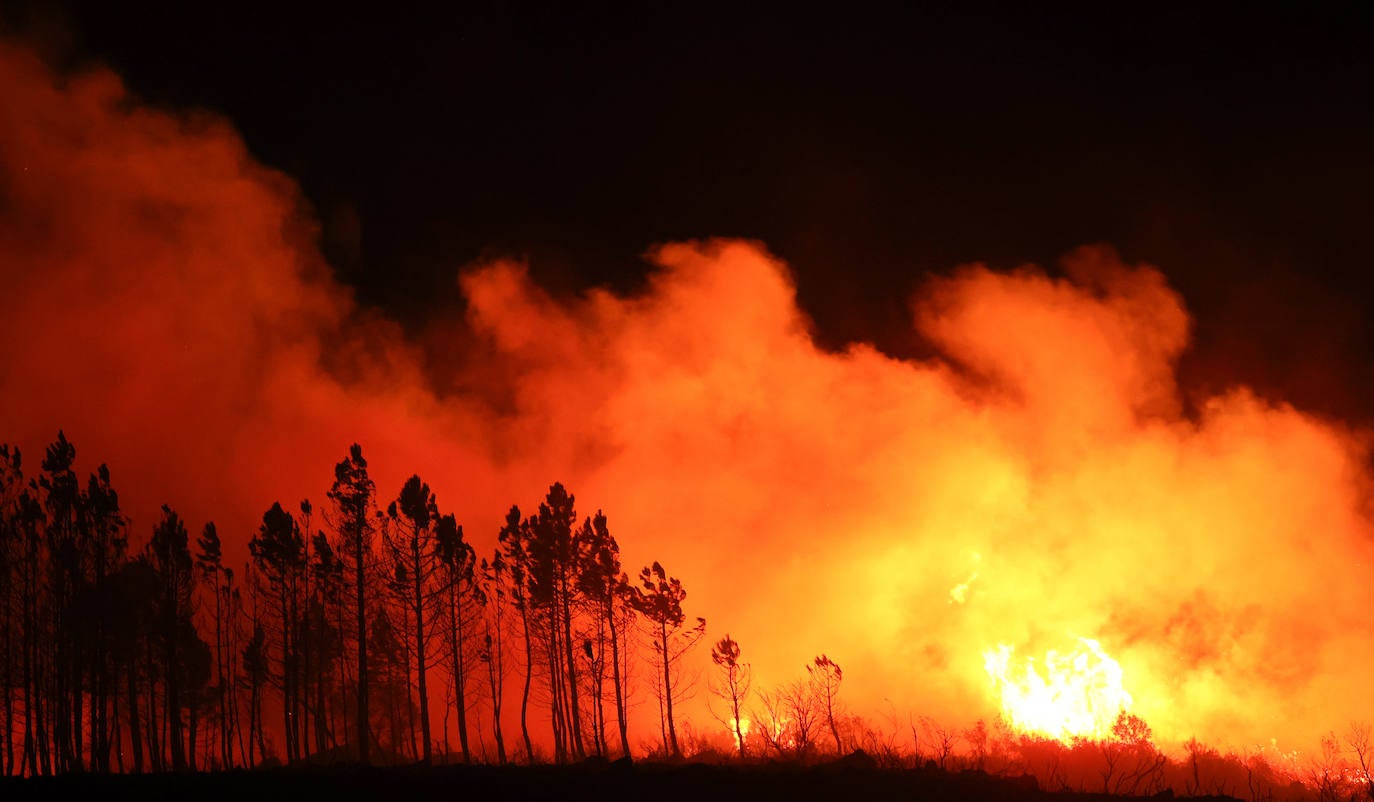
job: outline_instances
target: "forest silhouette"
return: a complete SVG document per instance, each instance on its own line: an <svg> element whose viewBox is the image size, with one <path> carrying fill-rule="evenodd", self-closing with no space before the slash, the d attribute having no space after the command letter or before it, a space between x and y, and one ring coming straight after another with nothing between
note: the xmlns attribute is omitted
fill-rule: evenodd
<svg viewBox="0 0 1374 802"><path fill-rule="evenodd" d="M706 636L706 620L686 615L687 588L656 561L630 578L604 511L582 516L569 489L555 482L531 514L510 507L490 555L476 552L459 522L420 476L412 475L392 498L377 489L357 443L337 463L325 505L273 503L263 514L243 566L226 565L218 527L207 521L196 534L170 505L146 534L134 531L105 464L80 481L74 445L60 432L31 472L17 447L0 444L0 714L0 767L5 777L212 772L249 768L299 772L270 775L285 788L328 766L581 765L581 772L512 780L509 773L409 775L399 781L423 784L444 778L511 789L533 782L587 790L606 782L584 774L641 760L763 767L819 765L864 776L893 769L921 769L925 792L1005 798L1040 790L1137 795L1167 793L1237 795L1254 800L1314 798L1332 801L1373 792L1370 728L1354 724L1343 739L1333 734L1301 772L1266 753L1223 754L1193 740L1179 757L1160 751L1145 720L1122 710L1109 736L1063 742L980 721L964 731L926 717L875 723L846 711L841 695L843 668L819 654L796 682L756 689L743 646L727 633L710 647L713 674L705 681L716 726L706 732L678 719L674 707L701 689L682 659ZM631 739L629 710L637 691L647 691L657 708L658 732ZM133 785L115 789L133 795L205 792L200 786ZM939 780L958 772L1001 776L1001 784ZM741 782L735 774L712 774L709 783ZM798 779L767 785L775 795ZM336 796L364 793L340 784ZM518 697L518 716L503 705Z"/></svg>
<svg viewBox="0 0 1374 802"><path fill-rule="evenodd" d="M271 504L249 544L250 559L242 566L226 565L216 524L206 523L196 537L170 505L145 538L132 531L104 464L83 484L74 469L76 450L61 432L46 450L37 475L27 479L20 449L0 445L4 468L0 480L0 647L3 653L3 766L7 775L212 769L307 761L432 762L440 750L445 760L540 761L544 756L531 732L531 707L549 724L553 762L629 755L627 686L639 663L661 709L661 750L682 757L673 705L686 692L679 669L682 656L704 635L705 621L688 622L683 584L655 561L631 581L604 513L579 519L573 494L556 482L532 515L511 506L493 553L480 556L422 478L411 476L393 499L378 494L359 444L337 464L325 506ZM520 679L519 745L507 748L500 703L510 674ZM473 729L491 730L494 752L475 755ZM436 697L444 710L441 738L431 717Z"/></svg>
<svg viewBox="0 0 1374 802"><path fill-rule="evenodd" d="M817 287L850 287L873 259L862 231L832 253L774 241L661 239L723 231L771 239L747 225L614 229L649 248L623 282L600 283L607 265L566 265L518 250L446 251L431 264L433 315L406 316L327 252L332 210L215 111L147 102L109 66L65 61L37 43L0 38L0 385L0 438L23 445L0 458L0 751L1 797L85 787L90 795L206 797L208 787L295 797L311 786L421 792L409 779L440 775L519 797L529 777L627 776L660 801L738 769L782 789L837 787L811 770L914 772L927 779L998 775L1015 787L1134 794L1235 794L1252 800L1369 795L1369 728L1328 731L1372 709L1372 437L1359 421L1329 420L1290 397L1207 348L1207 302L1196 320L1170 277L1209 269L1194 249L1157 268L1153 250L1088 243L1053 265L1022 264L1048 252L1003 241L995 257L981 246L887 263L890 338L835 336L813 312ZM1077 222L1055 249L1113 233ZM998 240L997 220L969 218L974 243ZM535 183L569 195L537 159ZM898 227L919 234L933 223L917 213ZM1295 330L1283 353L1310 352ZM643 201L655 221L677 216ZM387 297L414 294L388 279Z"/></svg>

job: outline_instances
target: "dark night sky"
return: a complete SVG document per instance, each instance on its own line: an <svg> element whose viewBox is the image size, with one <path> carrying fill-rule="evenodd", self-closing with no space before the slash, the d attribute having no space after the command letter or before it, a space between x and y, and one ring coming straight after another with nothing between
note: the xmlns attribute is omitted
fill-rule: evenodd
<svg viewBox="0 0 1374 802"><path fill-rule="evenodd" d="M350 14L326 6L303 12L292 5L72 1L29 18L41 31L65 31L66 54L110 62L142 97L163 105L208 107L232 119L257 157L297 178L324 220L326 254L363 299L406 321L421 321L458 302L454 271L483 254L527 254L540 281L560 292L600 283L631 288L646 269L638 256L655 241L715 235L760 238L795 267L803 303L827 345L867 339L896 354L918 353L907 323L906 300L924 273L979 259L998 266L1049 262L1079 244L1102 241L1163 268L1197 317L1197 346L1182 366L1187 387L1208 391L1238 379L1317 410L1374 419L1374 381L1364 376L1374 341L1368 318L1368 222L1374 218L1370 46L1374 6L1286 10L1205 4L1206 10L1115 4L1042 10L1032 3L892 16L722 13L684 4L682 13L546 12L506 4L444 5L442 11Z"/></svg>

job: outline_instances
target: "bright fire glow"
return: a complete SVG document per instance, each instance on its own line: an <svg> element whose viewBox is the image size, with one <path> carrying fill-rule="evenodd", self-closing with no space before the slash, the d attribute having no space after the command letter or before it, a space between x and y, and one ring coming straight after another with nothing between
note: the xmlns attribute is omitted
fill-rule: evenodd
<svg viewBox="0 0 1374 802"><path fill-rule="evenodd" d="M362 443L382 502L418 472L487 556L511 503L529 512L555 479L576 494L579 517L605 509L629 570L661 560L688 588L687 615L708 619L708 642L728 631L738 638L763 691L797 680L818 653L844 665L844 709L874 724L920 712L943 728L1001 713L1013 727L1063 737L1104 732L1126 699L1118 666L1088 640L1030 645L1031 632L1099 634L1127 672L1136 707L1162 742L1299 745L1306 755L1333 726L1374 716L1374 582L1374 429L1303 412L1267 388L1246 389L1245 375L1281 376L1296 365L1232 365L1217 344L1250 342L1230 317L1206 323L1211 345L1189 352L1195 322L1161 270L1091 245L1050 268L914 263L891 286L911 286L909 332L896 315L875 329L910 346L910 359L865 342L819 341L790 268L759 243L716 239L664 245L646 253L646 277L631 288L552 292L535 280L548 272L507 258L463 267L452 306L407 326L357 302L355 289L330 273L299 188L257 163L227 120L143 108L108 69L56 76L31 48L0 38L0 418L0 440L22 445L34 473L59 427L77 445L79 474L108 462L134 544L145 542L167 501L193 526L217 522L227 564L241 565L267 504L308 498L324 509L334 467L351 443ZM866 250L856 241L852 260L811 267L812 293L848 289ZM798 729L749 703L754 740ZM636 705L629 727L634 739L659 731L658 707ZM715 670L702 643L682 667L705 683ZM679 711L685 721L714 722L701 691ZM514 729L520 683L508 683L504 727ZM653 673L642 669L632 689L645 699ZM1209 270L1202 262L1166 265L1184 272ZM1292 354L1313 348L1293 330ZM1177 370L1188 353L1195 380ZM1283 297L1266 319L1284 320Z"/></svg>
<svg viewBox="0 0 1374 802"><path fill-rule="evenodd" d="M1110 733L1113 722L1121 711L1130 709L1133 699L1123 686L1123 672L1118 662L1105 653L1096 639L1078 638L1076 646L1069 652L1049 650L1041 661L1034 657L1016 658L1014 647L1004 644L984 652L985 666L1000 697L1003 715L1014 729L1067 741L1077 737L1101 738Z"/></svg>
<svg viewBox="0 0 1374 802"><path fill-rule="evenodd" d="M735 747L739 749L741 738L747 739L749 735L751 727L751 719L746 716L741 716L728 727L730 737L735 743Z"/></svg>

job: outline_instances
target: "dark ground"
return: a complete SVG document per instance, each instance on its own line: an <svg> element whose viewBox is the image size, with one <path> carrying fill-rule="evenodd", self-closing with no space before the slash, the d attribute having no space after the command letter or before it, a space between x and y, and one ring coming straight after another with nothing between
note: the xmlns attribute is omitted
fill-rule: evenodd
<svg viewBox="0 0 1374 802"><path fill-rule="evenodd" d="M748 766L672 765L529 767L460 766L384 768L346 767L239 771L211 774L121 776L81 775L0 782L0 799L70 799L98 802L117 800L241 800L249 802L328 800L558 800L562 802L624 800L723 802L727 800L852 800L868 802L879 800L1071 800L1081 802L1121 798L1102 795L1040 791L1031 779L1001 778L975 772L947 773L933 769L917 770L880 769L848 763L807 767L785 764Z"/></svg>

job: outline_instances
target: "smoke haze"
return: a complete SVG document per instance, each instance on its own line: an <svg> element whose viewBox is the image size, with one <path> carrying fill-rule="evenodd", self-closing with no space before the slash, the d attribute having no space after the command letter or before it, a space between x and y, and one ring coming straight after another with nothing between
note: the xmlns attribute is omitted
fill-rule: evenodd
<svg viewBox="0 0 1374 802"><path fill-rule="evenodd" d="M795 678L822 651L845 668L844 700L863 716L927 714L962 725L998 712L982 654L1001 643L1031 655L1093 637L1119 662L1136 711L1169 743L1195 736L1219 744L1304 746L1374 708L1366 667L1373 656L1366 434L1235 387L1185 411L1174 368L1191 329L1183 300L1153 266L1125 264L1106 246L1083 247L1064 258L1064 279L1032 267L1000 273L972 264L927 281L911 303L913 326L939 355L927 361L896 360L860 343L839 352L818 348L787 269L761 243L717 240L656 246L646 286L629 296L594 290L575 298L551 297L514 261L470 265L457 276L468 307L425 335L463 344L438 364L396 324L360 306L319 256L313 220L290 178L255 163L228 122L208 114L144 108L106 69L56 76L24 45L0 45L0 440L19 443L34 473L42 447L64 428L86 472L106 461L141 541L165 501L194 523L217 520L231 560L242 560L257 519L274 500L323 499L334 463L361 442L384 500L418 471L486 553L511 502L529 510L554 480L576 492L582 516L604 508L630 570L657 559L688 588L687 613L738 639L761 688ZM689 716L707 728L704 680Z"/></svg>

